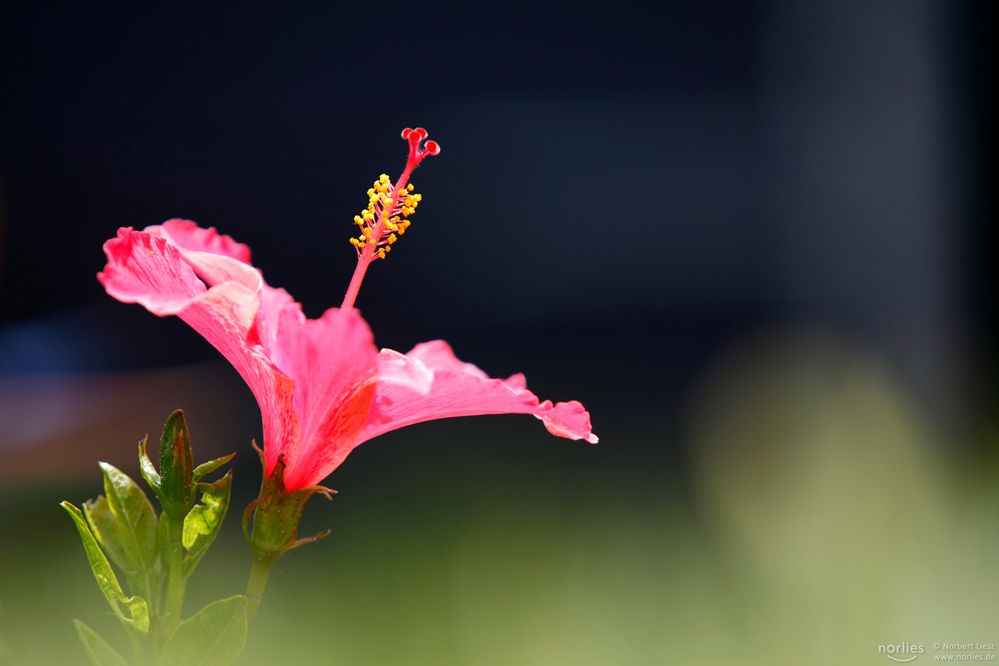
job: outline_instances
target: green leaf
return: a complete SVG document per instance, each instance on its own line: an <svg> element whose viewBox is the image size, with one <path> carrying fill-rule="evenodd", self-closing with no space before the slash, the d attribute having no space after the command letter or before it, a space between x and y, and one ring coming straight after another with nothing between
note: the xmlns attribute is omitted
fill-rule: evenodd
<svg viewBox="0 0 999 666"><path fill-rule="evenodd" d="M98 544L80 509L71 503L65 501L60 504L71 517L80 535L89 563L101 590L115 614L126 627L132 628L142 633L147 633L149 628L149 615L147 602L140 596L126 597L110 564Z"/></svg>
<svg viewBox="0 0 999 666"><path fill-rule="evenodd" d="M197 466L193 471L193 477L194 481L200 481L200 479L216 470L230 461L235 457L236 453L234 453L208 461Z"/></svg>
<svg viewBox="0 0 999 666"><path fill-rule="evenodd" d="M98 634L92 629L80 620L74 620L78 635L84 647L93 666L127 666L126 660Z"/></svg>
<svg viewBox="0 0 999 666"><path fill-rule="evenodd" d="M147 453L148 435L138 444L138 454L141 473L147 484L153 491L157 498L161 498L161 479L159 474Z"/></svg>
<svg viewBox="0 0 999 666"><path fill-rule="evenodd" d="M183 572L185 577L190 576L201 559L216 537L224 519L229 504L231 491L232 472L231 470L221 479L213 483L198 483L201 494L201 501L190 512L184 520L182 541L187 553L183 563Z"/></svg>
<svg viewBox="0 0 999 666"><path fill-rule="evenodd" d="M164 510L172 518L181 522L195 502L195 491L193 477L193 455L188 426L182 410L176 410L167 418L162 435L160 453L160 481L161 493L160 500Z"/></svg>
<svg viewBox="0 0 999 666"><path fill-rule="evenodd" d="M104 476L104 486L107 504L113 517L120 548L129 559L131 566L123 566L123 570L150 571L156 563L156 513L144 492L130 477L108 463L101 462L100 466Z"/></svg>
<svg viewBox="0 0 999 666"><path fill-rule="evenodd" d="M165 512L161 512L157 528L157 542L163 563L169 559L170 537L170 522L168 517Z"/></svg>
<svg viewBox="0 0 999 666"><path fill-rule="evenodd" d="M129 579L138 574L138 563L134 562L127 551L120 533L120 526L113 515L105 497L101 494L95 500L84 502L82 509L93 534L102 549L110 559Z"/></svg>
<svg viewBox="0 0 999 666"><path fill-rule="evenodd" d="M178 629L168 637L163 646L159 666L228 666L240 655L245 645L247 630L247 598L243 594L210 603L179 625Z"/></svg>

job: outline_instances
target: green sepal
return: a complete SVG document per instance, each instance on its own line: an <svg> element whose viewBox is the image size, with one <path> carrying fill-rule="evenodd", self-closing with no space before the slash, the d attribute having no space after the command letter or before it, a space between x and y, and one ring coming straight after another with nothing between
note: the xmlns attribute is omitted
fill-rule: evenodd
<svg viewBox="0 0 999 666"><path fill-rule="evenodd" d="M127 666L127 661L96 632L80 620L74 618L74 623L80 640L93 666Z"/></svg>
<svg viewBox="0 0 999 666"><path fill-rule="evenodd" d="M211 483L199 483L197 487L201 494L200 502L189 512L184 521L182 539L184 548L187 552L183 562L183 575L189 577L218 534L229 506L231 491L232 473L230 469L221 480Z"/></svg>
<svg viewBox="0 0 999 666"><path fill-rule="evenodd" d="M159 498L164 511L173 519L181 522L194 504L196 495L193 477L193 455L189 429L182 410L175 410L168 418L164 426L161 442L159 465L160 485L160 493Z"/></svg>
<svg viewBox="0 0 999 666"><path fill-rule="evenodd" d="M102 551L80 509L67 500L59 504L67 511L79 532L89 563L101 590L115 614L124 625L141 633L147 633L149 629L149 609L144 598L137 596L127 597L124 592L110 564Z"/></svg>
<svg viewBox="0 0 999 666"><path fill-rule="evenodd" d="M254 559L259 562L272 564L285 552L327 537L331 532L325 530L307 538L298 538L297 528L306 504L313 495L319 494L331 500L336 491L322 486L316 486L289 492L284 483L285 462L282 454L278 459L270 476L264 476L259 497L249 504L244 512L242 523L244 535L249 545ZM264 465L263 453L258 449Z"/></svg>
<svg viewBox="0 0 999 666"><path fill-rule="evenodd" d="M103 473L106 502L113 520L114 536L118 542L115 550L122 551L130 564L121 566L126 571L149 572L154 568L156 561L156 512L143 491L130 477L108 463L101 462L100 467ZM106 531L102 531L102 536L111 537ZM109 550L109 554L115 559L113 552Z"/></svg>
<svg viewBox="0 0 999 666"><path fill-rule="evenodd" d="M195 482L199 481L205 476L213 472L230 461L235 457L236 452L200 464L193 469L193 478Z"/></svg>
<svg viewBox="0 0 999 666"><path fill-rule="evenodd" d="M165 641L158 666L229 666L241 654L245 645L247 632L247 596L238 595L210 603L182 623Z"/></svg>

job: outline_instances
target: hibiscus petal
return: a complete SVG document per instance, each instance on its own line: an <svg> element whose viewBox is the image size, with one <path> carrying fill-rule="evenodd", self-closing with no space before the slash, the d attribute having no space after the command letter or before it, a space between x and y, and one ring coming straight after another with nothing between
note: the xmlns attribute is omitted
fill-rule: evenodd
<svg viewBox="0 0 999 666"><path fill-rule="evenodd" d="M231 237L219 235L214 228L201 229L192 222L184 220L171 220L161 225L150 226L144 229L145 233L164 238L172 246L178 250L183 258L209 287L229 281L240 282L256 294L261 290L264 283L262 276L259 271L240 258L244 256L249 259L249 248L234 241Z"/></svg>
<svg viewBox="0 0 999 666"><path fill-rule="evenodd" d="M158 316L176 315L200 334L230 362L248 385L261 407L265 442L297 441L298 421L292 406L294 382L278 370L263 353L259 345L252 344L250 334L257 316L259 297L253 286L239 281L229 281L206 288L183 252L159 235L123 228L103 246L109 262L97 278L110 295L124 302L139 303ZM268 471L273 468L280 450L275 446L273 452L268 451ZM262 284L258 274L256 284Z"/></svg>
<svg viewBox="0 0 999 666"><path fill-rule="evenodd" d="M280 342L270 350L270 358L280 370L295 381L294 408L301 418L301 436L298 442L289 442L284 451L286 458L285 485L290 491L316 484L336 467L356 445L358 435L365 422L374 392L378 353L371 330L356 309L331 308L318 319L307 319L299 307L281 307L275 339Z"/></svg>
<svg viewBox="0 0 999 666"><path fill-rule="evenodd" d="M413 358L391 349L383 349L379 351L378 364L378 382L389 383L400 385L422 395L426 395L432 387L434 374L421 360Z"/></svg>
<svg viewBox="0 0 999 666"><path fill-rule="evenodd" d="M358 444L397 428L426 421L452 417L510 413L532 414L541 419L551 434L572 439L584 439L595 444L598 438L592 432L588 411L576 401L554 404L549 401L541 402L526 386L523 375L515 375L507 381L491 378L474 365L460 361L445 341L438 340L418 345L405 356L413 363L418 363L433 372L433 381L428 393L422 394L403 383L392 381L379 382L366 423L358 439Z"/></svg>
<svg viewBox="0 0 999 666"><path fill-rule="evenodd" d="M558 402L553 405L550 401L546 401L539 405L539 410L534 415L543 422L547 430L554 435L571 439L585 439L588 443L595 444L600 440L592 431L589 413L581 403L577 401Z"/></svg>
<svg viewBox="0 0 999 666"><path fill-rule="evenodd" d="M149 311L160 316L175 314L195 298L206 292L206 287L197 277L191 267L181 259L179 252L164 241L130 228L120 228L116 237L105 242L103 248L108 260L106 268L96 276L110 295L123 302L141 304Z"/></svg>
<svg viewBox="0 0 999 666"><path fill-rule="evenodd" d="M246 264L250 264L251 252L248 246L238 242L228 235L220 234L214 227L202 228L191 220L177 219L172 219L154 227L149 227L145 230L151 233L156 229L173 244L182 249L201 252L206 252L230 257Z"/></svg>

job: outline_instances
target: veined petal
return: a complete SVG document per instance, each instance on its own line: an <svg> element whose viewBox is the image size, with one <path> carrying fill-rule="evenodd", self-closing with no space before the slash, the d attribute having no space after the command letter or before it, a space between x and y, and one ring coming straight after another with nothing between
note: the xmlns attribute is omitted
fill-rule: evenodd
<svg viewBox="0 0 999 666"><path fill-rule="evenodd" d="M381 349L378 358L378 382L393 384L405 387L421 395L426 395L432 387L434 374L432 370L420 360L390 349Z"/></svg>
<svg viewBox="0 0 999 666"><path fill-rule="evenodd" d="M205 296L193 302L177 315L215 347L234 367L249 387L260 407L265 446L266 472L271 472L280 454L296 447L300 439L301 419L294 406L294 397L297 389L296 382L277 367L258 344L253 343L252 328L256 317L257 295L238 282L227 282L210 288Z"/></svg>
<svg viewBox="0 0 999 666"><path fill-rule="evenodd" d="M251 252L248 246L238 242L228 235L220 234L214 227L202 228L191 220L177 219L171 219L159 225L145 228L147 232L161 234L180 249L211 253L226 256L247 264L251 262Z"/></svg>
<svg viewBox="0 0 999 666"><path fill-rule="evenodd" d="M202 229L196 226L192 221L174 219L160 225L150 226L144 229L145 233L163 238L179 251L184 260L193 268L195 272L209 287L229 281L242 283L256 294L261 290L264 284L263 278L259 271L247 262L250 255L248 247L237 242L228 236L219 235L214 228Z"/></svg>
<svg viewBox="0 0 999 666"><path fill-rule="evenodd" d="M377 379L377 351L370 328L356 309L330 308L318 320L307 319L299 307L280 307L279 329L273 333L277 344L269 350L271 361L295 382L294 406L301 419L301 439L285 448L285 485L290 491L317 484L336 467L356 445L358 435L366 421ZM272 298L280 302L280 294L271 294Z"/></svg>
<svg viewBox="0 0 999 666"><path fill-rule="evenodd" d="M275 463L284 442L297 441L299 425L292 403L295 384L268 359L259 344L254 344L251 335L259 307L259 291L262 280L255 271L256 279L224 281L208 289L197 276L188 256L210 254L197 252L186 254L161 235L123 228L103 246L109 262L97 278L110 295L124 302L139 303L158 316L177 315L216 348L234 367L250 388L261 408L265 442L272 443L268 455ZM236 264L235 260L216 254L219 259Z"/></svg>
<svg viewBox="0 0 999 666"><path fill-rule="evenodd" d="M597 437L592 433L589 415L580 403L574 401L554 404L549 401L541 402L526 386L523 375L515 375L506 381L489 377L474 365L460 361L445 341L439 340L418 345L405 356L414 364L419 363L434 374L429 392L422 394L406 384L395 381L379 382L366 423L358 439L358 444L397 428L426 421L452 417L510 413L532 414L543 421L547 429L554 435L596 443Z"/></svg>
<svg viewBox="0 0 999 666"><path fill-rule="evenodd" d="M175 314L195 298L206 292L207 288L187 263L182 260L178 251L162 240L130 228L120 228L116 237L105 242L103 248L108 260L104 270L98 274L97 278L111 296L123 302L140 304L153 313L160 316Z"/></svg>
<svg viewBox="0 0 999 666"><path fill-rule="evenodd" d="M544 401L534 413L535 417L542 421L549 432L554 435L571 439L585 439L588 443L595 444L600 440L592 431L589 413L579 401L571 401L555 403Z"/></svg>

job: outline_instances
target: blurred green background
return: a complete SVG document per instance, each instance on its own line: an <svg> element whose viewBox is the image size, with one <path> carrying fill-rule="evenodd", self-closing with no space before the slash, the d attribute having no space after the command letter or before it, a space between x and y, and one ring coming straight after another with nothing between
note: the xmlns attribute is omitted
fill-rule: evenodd
<svg viewBox="0 0 999 666"><path fill-rule="evenodd" d="M603 452L623 445L613 437L595 447L549 440L525 419L494 417L423 425L362 446L330 480L341 493L331 502L313 500L302 533L330 527L334 535L280 560L241 663L448 664L878 664L877 645L903 642L994 642L999 611L999 535L994 527L999 501L994 467L939 454L942 443L878 361L851 344L819 334L783 331L758 336L719 358L701 379L685 411L683 441L692 474L686 481L672 463L625 464ZM88 572L75 532L54 502L65 495L77 501L93 494L99 478L95 468L89 488L34 488L3 496L4 546L0 656L4 663L81 663L69 617L81 617L110 636L123 637ZM251 496L257 472L246 463L238 468L237 495L223 536L194 577L187 609L242 590L250 559L238 529L238 514ZM619 434L631 438L656 437L654 411L638 408Z"/></svg>

